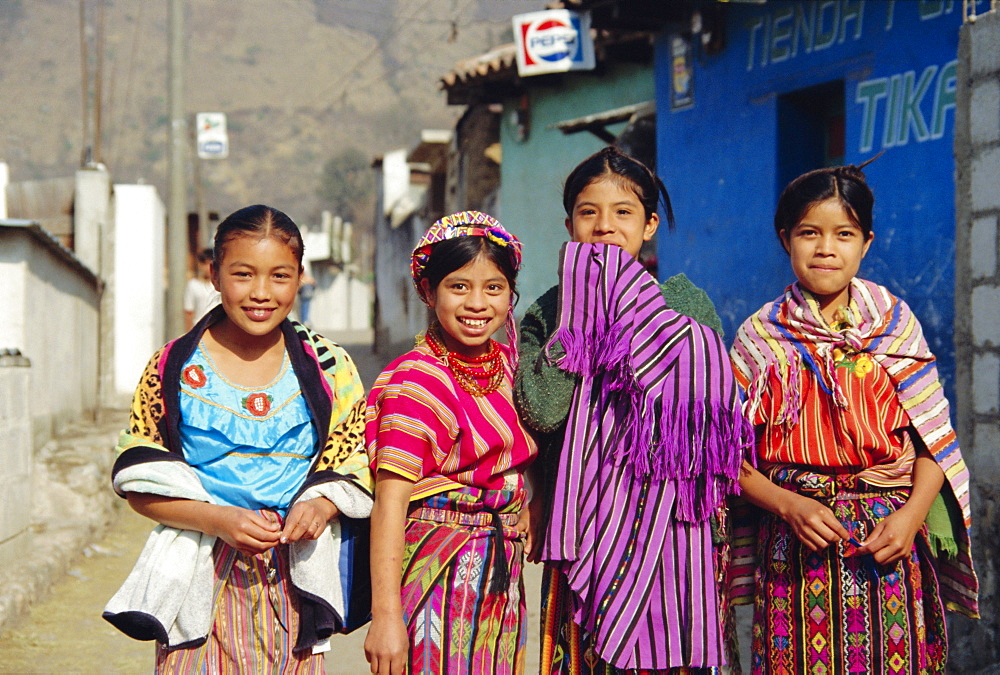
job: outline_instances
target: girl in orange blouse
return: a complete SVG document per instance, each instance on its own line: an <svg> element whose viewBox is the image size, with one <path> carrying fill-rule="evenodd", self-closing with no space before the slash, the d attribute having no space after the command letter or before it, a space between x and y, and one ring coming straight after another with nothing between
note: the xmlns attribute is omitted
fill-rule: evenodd
<svg viewBox="0 0 1000 675"><path fill-rule="evenodd" d="M968 476L950 421L934 361L910 308L885 288L855 276L874 239L872 219L873 196L859 167L849 166L811 171L789 184L780 197L775 218L776 231L798 281L742 325L731 353L738 378L747 392L746 413L757 429L757 469L746 464L740 483L746 500L761 508L755 552L737 552L730 587L738 604L754 590L753 672L857 672L880 673L942 672L948 657L944 607L976 616L976 583L968 547ZM934 504L940 504L944 532L930 532L925 524ZM738 573L756 566L752 581ZM950 503L954 527L948 528ZM943 575L954 581L939 585Z"/></svg>

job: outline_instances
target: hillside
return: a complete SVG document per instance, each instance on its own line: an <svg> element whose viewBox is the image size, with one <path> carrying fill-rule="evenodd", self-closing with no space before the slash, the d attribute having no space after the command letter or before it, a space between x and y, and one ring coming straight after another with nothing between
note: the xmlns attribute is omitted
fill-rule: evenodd
<svg viewBox="0 0 1000 675"><path fill-rule="evenodd" d="M185 33L187 39L185 105L192 126L195 111L227 112L230 135L230 158L202 162L208 208L225 213L251 202L269 202L308 222L324 207L315 195L324 162L347 147L357 148L370 157L414 143L420 128L451 127L461 110L448 107L436 81L457 61L510 39L510 15L543 7L542 0L187 0ZM68 176L79 166L85 148L79 2L75 0L0 0L0 90L4 99L0 159L9 163L12 181ZM150 182L167 195L167 2L103 0L102 157L116 182ZM94 86L102 12L100 0L84 0L91 92Z"/></svg>

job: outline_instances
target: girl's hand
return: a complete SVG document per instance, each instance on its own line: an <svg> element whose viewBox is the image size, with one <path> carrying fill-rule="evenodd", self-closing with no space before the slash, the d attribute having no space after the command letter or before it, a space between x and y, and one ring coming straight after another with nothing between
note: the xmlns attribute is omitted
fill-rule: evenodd
<svg viewBox="0 0 1000 675"><path fill-rule="evenodd" d="M812 551L819 551L838 541L847 539L851 536L829 508L818 501L789 491L784 490L781 508L777 512L792 528L799 540Z"/></svg>
<svg viewBox="0 0 1000 675"><path fill-rule="evenodd" d="M882 565L889 565L909 556L912 550L914 540L923 525L925 517L920 517L905 505L886 517L877 524L862 545L856 549L856 555L872 554L876 562Z"/></svg>
<svg viewBox="0 0 1000 675"><path fill-rule="evenodd" d="M528 504L524 504L518 514L518 519L513 528L525 539L525 546L524 550L526 555L530 552L532 540L531 525L531 516L530 509Z"/></svg>
<svg viewBox="0 0 1000 675"><path fill-rule="evenodd" d="M857 555L872 554L876 562L883 565L891 564L910 555L915 537L922 527L934 499L941 489L945 479L944 473L916 435L918 446L913 468L913 486L907 502L876 525L868 537L857 550Z"/></svg>
<svg viewBox="0 0 1000 675"><path fill-rule="evenodd" d="M280 534L280 540L282 544L303 540L316 540L327 526L329 521L339 513L337 507L330 501L324 497L318 497L313 499L295 503L291 508L285 521L284 527Z"/></svg>
<svg viewBox="0 0 1000 675"><path fill-rule="evenodd" d="M377 616L373 617L364 645L366 658L370 664L370 672L374 675L403 675L406 671L409 640L405 624L401 615L396 615L390 618Z"/></svg>
<svg viewBox="0 0 1000 675"><path fill-rule="evenodd" d="M543 519L543 510L544 506L542 498L536 496L521 510L516 528L527 535L524 550L527 561L535 563L540 562L540 547L535 544L540 544L542 537L540 530Z"/></svg>
<svg viewBox="0 0 1000 675"><path fill-rule="evenodd" d="M240 507L219 505L215 511L212 529L205 531L218 537L241 552L252 555L265 552L279 543L280 528L277 516L268 512L266 517L255 511Z"/></svg>

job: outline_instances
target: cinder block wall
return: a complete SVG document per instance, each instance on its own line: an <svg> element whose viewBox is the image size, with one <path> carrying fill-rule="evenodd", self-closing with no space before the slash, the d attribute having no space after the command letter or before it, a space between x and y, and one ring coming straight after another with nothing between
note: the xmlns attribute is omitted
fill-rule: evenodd
<svg viewBox="0 0 1000 675"><path fill-rule="evenodd" d="M974 554L981 585L980 605L983 618L977 623L954 617L950 625L952 630L950 669L956 672L981 672L1000 663L1000 537L1000 409L1000 265L998 259L1000 220L1000 13L993 12L961 27L956 88L955 149L956 166L956 295L955 330L957 402L956 415L961 444L972 476L971 491L974 522Z"/></svg>

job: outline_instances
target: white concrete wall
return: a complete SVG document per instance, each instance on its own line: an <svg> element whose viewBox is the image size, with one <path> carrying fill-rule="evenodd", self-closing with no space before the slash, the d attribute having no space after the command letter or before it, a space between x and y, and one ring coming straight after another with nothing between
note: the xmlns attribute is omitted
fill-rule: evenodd
<svg viewBox="0 0 1000 675"><path fill-rule="evenodd" d="M113 311L112 403L128 404L148 359L165 341L164 257L165 239L165 208L154 186L115 184L114 189L115 214L114 218Z"/></svg>
<svg viewBox="0 0 1000 675"><path fill-rule="evenodd" d="M374 271L374 340L376 353L395 355L412 347L414 336L427 328L427 312L412 286L410 264L413 248L430 223L422 218L415 190L412 195L405 150L386 153L377 181L379 186L377 198L377 219L375 224ZM405 213L400 222L394 222L394 216ZM424 190L419 197L420 201L427 196ZM399 208L404 202L407 208Z"/></svg>
<svg viewBox="0 0 1000 675"><path fill-rule="evenodd" d="M0 162L0 219L6 219L8 216L6 192L6 188L9 182L9 166L4 162Z"/></svg>
<svg viewBox="0 0 1000 675"><path fill-rule="evenodd" d="M74 200L74 251L77 257L91 269L100 273L102 265L103 234L107 232L111 221L111 185L109 173L102 167L80 169L76 173L76 186Z"/></svg>
<svg viewBox="0 0 1000 675"><path fill-rule="evenodd" d="M0 568L6 568L14 562L20 551L18 537L28 532L32 513L25 505L31 503L32 465L32 451L31 422L26 394L30 384L30 369L28 360L23 357L0 355L0 439L0 464L4 468L0 473Z"/></svg>
<svg viewBox="0 0 1000 675"><path fill-rule="evenodd" d="M29 236L20 236L18 230L12 230L6 237L0 229L0 285L3 289L5 303L8 310L5 320L0 321L0 349L19 349L26 343L25 324L27 320L27 297L26 288L28 281L28 259L30 255L31 241Z"/></svg>
<svg viewBox="0 0 1000 675"><path fill-rule="evenodd" d="M310 307L309 324L321 332L362 331L371 329L371 319L373 299L371 285L354 278L350 272L341 272L331 275L318 265L313 265L313 274L318 283L317 290Z"/></svg>
<svg viewBox="0 0 1000 675"><path fill-rule="evenodd" d="M96 276L46 234L30 227L8 227L0 223L0 288L4 288L5 318L0 323L0 349L16 349L31 361L27 391L20 392L29 402L34 447L39 447L61 428L84 414L92 414L98 407L98 292Z"/></svg>
<svg viewBox="0 0 1000 675"><path fill-rule="evenodd" d="M308 325L327 335L359 334L372 329L372 307L374 300L374 291L371 283L364 282L356 278L357 264L353 262L355 254L351 248L351 225L331 216L325 211L322 226L317 230L303 230L305 250L304 266L316 281L317 287L310 305ZM297 303L294 316L301 321L300 307Z"/></svg>

